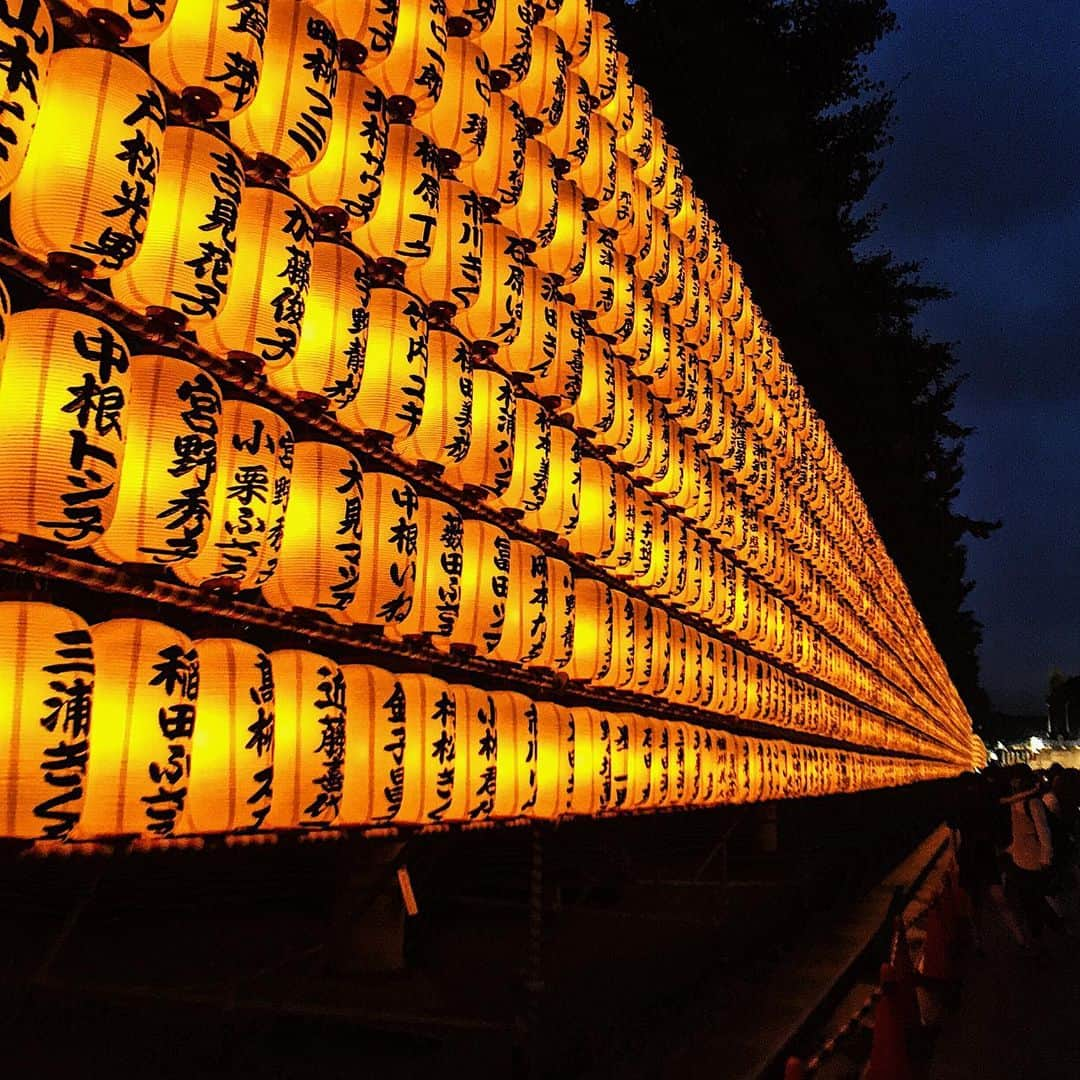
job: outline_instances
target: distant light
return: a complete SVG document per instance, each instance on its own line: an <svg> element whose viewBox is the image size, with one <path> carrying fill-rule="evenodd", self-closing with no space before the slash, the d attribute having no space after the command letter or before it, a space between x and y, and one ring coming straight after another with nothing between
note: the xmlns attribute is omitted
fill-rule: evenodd
<svg viewBox="0 0 1080 1080"><path fill-rule="evenodd" d="M1046 744L1039 736L1032 736L1029 741L1029 747L1034 752L1045 749Z"/></svg>

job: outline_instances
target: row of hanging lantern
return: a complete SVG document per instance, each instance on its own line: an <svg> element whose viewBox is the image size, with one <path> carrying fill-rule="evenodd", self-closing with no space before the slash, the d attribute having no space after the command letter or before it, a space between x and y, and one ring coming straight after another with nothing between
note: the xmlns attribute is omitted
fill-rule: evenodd
<svg viewBox="0 0 1080 1080"><path fill-rule="evenodd" d="M365 664L343 664L314 652L290 648L271 652L235 638L193 639L159 622L126 617L89 625L69 610L41 602L0 603L5 640L0 669L11 692L0 704L0 836L43 840L148 837L352 826L427 825L717 805L859 790L945 775L947 764L743 737L687 723L534 700L513 691L483 690L421 674L396 674Z"/></svg>
<svg viewBox="0 0 1080 1080"><path fill-rule="evenodd" d="M10 188L12 231L21 248L106 279L115 297L138 311L184 319L212 351L262 366L285 394L324 401L346 426L384 433L407 458L438 461L451 483L490 494L542 531L566 535L566 512L538 497L546 437L550 475L573 476L573 442L560 424L542 434L542 411L524 405L541 436L516 452L508 417L513 390L498 369L521 380L609 458L630 470L689 539L703 529L719 546L785 598L762 594L777 614L757 626L797 626L800 616L844 645L824 639L828 677L842 689L958 743L966 739L967 718L840 459L752 301L751 293L615 42L607 19L576 0L547 11L500 3L444 14L436 0L402 0L380 5L270 1L179 0L130 30L130 44L150 43L150 76L127 57L98 49L52 50L48 11L32 4L3 16L4 32L36 57L19 82L27 122L13 133L1 192ZM243 528L258 517L243 505L242 522L230 522L227 578L266 584L277 564ZM63 519L98 525L104 472L68 471L82 501L64 503ZM737 510L720 515L704 504L717 473L737 494ZM225 118L231 139L167 118L175 98L188 118ZM72 108L95 100L100 122L71 132ZM267 536L280 538L286 509L280 496L274 514L258 519ZM107 28L119 37L133 17L121 3ZM477 439L460 439L470 389ZM475 356L495 366L466 375ZM270 187L247 182L245 173L275 181ZM371 277L398 283L371 289Z"/></svg>
<svg viewBox="0 0 1080 1080"><path fill-rule="evenodd" d="M786 701L786 692L745 700L730 648L650 604L582 577L575 588L569 565L437 500L419 496L410 483L388 472L363 472L353 453L333 443L297 441L281 415L245 400L224 400L216 380L189 362L164 355L129 355L122 340L106 323L66 309L42 308L12 314L4 327L0 371L0 531L91 549L107 562L167 566L188 585L254 589L278 609L324 612L339 622L378 626L398 634L433 634L436 644L464 645L511 664L538 662L601 685L655 695L746 719L787 720L768 704ZM928 720L874 671L854 661L681 519L598 458L580 459L575 435L494 371L471 371L461 337L440 329L429 352L428 397L415 432L400 444L403 454L448 467L446 474L541 529L565 537L571 550L690 616L921 730ZM652 663L647 643L669 640L653 624L662 617L698 645L678 652L686 669L671 679ZM883 725L832 719L835 709L823 705L813 712L823 732L885 746ZM36 446L33 469L26 469L18 448ZM595 632L608 628L602 649Z"/></svg>

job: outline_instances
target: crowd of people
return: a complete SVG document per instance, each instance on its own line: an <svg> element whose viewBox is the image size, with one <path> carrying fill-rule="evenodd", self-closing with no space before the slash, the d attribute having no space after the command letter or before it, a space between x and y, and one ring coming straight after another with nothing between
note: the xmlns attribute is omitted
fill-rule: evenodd
<svg viewBox="0 0 1080 1080"><path fill-rule="evenodd" d="M1080 890L1080 866L1077 861L1080 833L1080 771L1054 764L1046 772L1035 772L1025 763L1004 768L991 766L978 775L966 774L960 782L951 821L957 858L959 882L970 899L970 915L975 943L980 949L983 920L988 909L997 910L1019 947L1027 950L1046 930L1071 935L1071 923Z"/></svg>

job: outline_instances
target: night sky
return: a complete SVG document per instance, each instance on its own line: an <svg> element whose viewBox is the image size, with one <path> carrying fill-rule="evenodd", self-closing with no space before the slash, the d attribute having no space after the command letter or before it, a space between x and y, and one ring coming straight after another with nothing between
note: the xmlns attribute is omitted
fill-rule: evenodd
<svg viewBox="0 0 1080 1080"><path fill-rule="evenodd" d="M969 574L978 584L968 601L985 626L982 678L997 710L1043 715L1048 673L1054 668L1080 675L1080 565L1076 532L1080 523L1080 182L1080 6L1077 0L891 0L901 27L878 46L870 70L897 92L895 138L871 201L888 204L872 247L885 245L901 260L921 259L926 279L951 287L955 297L927 308L920 323L934 338L956 342L960 370L968 376L958 395L955 418L978 430L967 441L966 477L957 509L974 517L1003 519L1005 525L988 540L969 543Z"/></svg>

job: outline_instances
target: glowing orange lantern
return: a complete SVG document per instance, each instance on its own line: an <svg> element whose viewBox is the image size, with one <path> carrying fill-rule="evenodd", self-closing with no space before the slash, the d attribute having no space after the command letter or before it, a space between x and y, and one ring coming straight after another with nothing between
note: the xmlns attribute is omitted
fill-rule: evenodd
<svg viewBox="0 0 1080 1080"><path fill-rule="evenodd" d="M4 66L7 73L3 111L0 121L0 144L5 148L0 160L0 197L8 193L21 167L38 117L43 86L52 56L54 40L52 19L46 4L40 2L30 5L21 3L18 7L5 3L0 10L0 50L9 57L22 57L17 69L10 58Z"/></svg>
<svg viewBox="0 0 1080 1080"><path fill-rule="evenodd" d="M512 206L521 195L527 133L524 113L519 105L501 93L492 92L487 119L487 132L483 146L475 162L463 162L458 171L460 178L480 194L497 201L500 206Z"/></svg>
<svg viewBox="0 0 1080 1080"><path fill-rule="evenodd" d="M391 41L371 42L364 65L365 74L391 99L404 99L404 116L431 112L442 92L446 62L447 38L445 7L441 0L393 0L396 10L396 27Z"/></svg>
<svg viewBox="0 0 1080 1080"><path fill-rule="evenodd" d="M0 833L3 837L55 840L65 839L79 820L84 800L96 663L88 627L80 617L62 608L35 602L0 602L0 617L7 628L4 648L0 654L0 681L7 689L0 704Z"/></svg>
<svg viewBox="0 0 1080 1080"><path fill-rule="evenodd" d="M564 283L575 282L584 270L588 235L588 220L586 215L584 197L579 187L571 181L559 179L557 183L557 208L555 230L549 242L530 253L531 262L543 273L553 275Z"/></svg>
<svg viewBox="0 0 1080 1080"><path fill-rule="evenodd" d="M61 51L52 58L33 138L10 194L11 231L19 247L40 258L59 259L106 277L128 264L140 248L154 194L165 128L165 105L152 79L137 65L108 51L77 48ZM94 124L72 124L72 117L88 112L97 118Z"/></svg>
<svg viewBox="0 0 1080 1080"><path fill-rule="evenodd" d="M455 166L476 161L483 150L487 134L487 116L491 98L490 76L487 56L475 42L464 36L449 36L446 49L446 65L442 91L432 109L417 116L415 122L419 129L430 136L440 150L450 155L449 159Z"/></svg>
<svg viewBox="0 0 1080 1080"><path fill-rule="evenodd" d="M122 341L109 327L92 318L64 310L43 308L17 313L8 320L6 350L0 371L0 530L48 539L70 547L83 547L99 539L111 522L116 507L130 399L129 357Z"/></svg>
<svg viewBox="0 0 1080 1080"><path fill-rule="evenodd" d="M467 451L456 463L446 466L445 475L449 482L462 487L477 489L498 496L506 492L513 475L516 423L516 401L512 384L494 371L479 368L473 374L472 432Z"/></svg>
<svg viewBox="0 0 1080 1080"><path fill-rule="evenodd" d="M500 528L482 521L465 519L462 527L461 580L461 595L458 616L451 634L432 640L437 646L445 648L454 646L483 655L491 653L499 644L505 616L505 606L510 568L510 540Z"/></svg>
<svg viewBox="0 0 1080 1080"><path fill-rule="evenodd" d="M590 578L577 578L575 582L575 617L573 645L570 660L565 670L569 678L592 684L608 673L612 660L613 607L611 590L606 584Z"/></svg>
<svg viewBox="0 0 1080 1080"><path fill-rule="evenodd" d="M510 540L508 582L505 603L505 614L499 643L490 654L493 658L516 664L522 664L539 656L543 650L550 623L547 557L538 546L521 541Z"/></svg>

